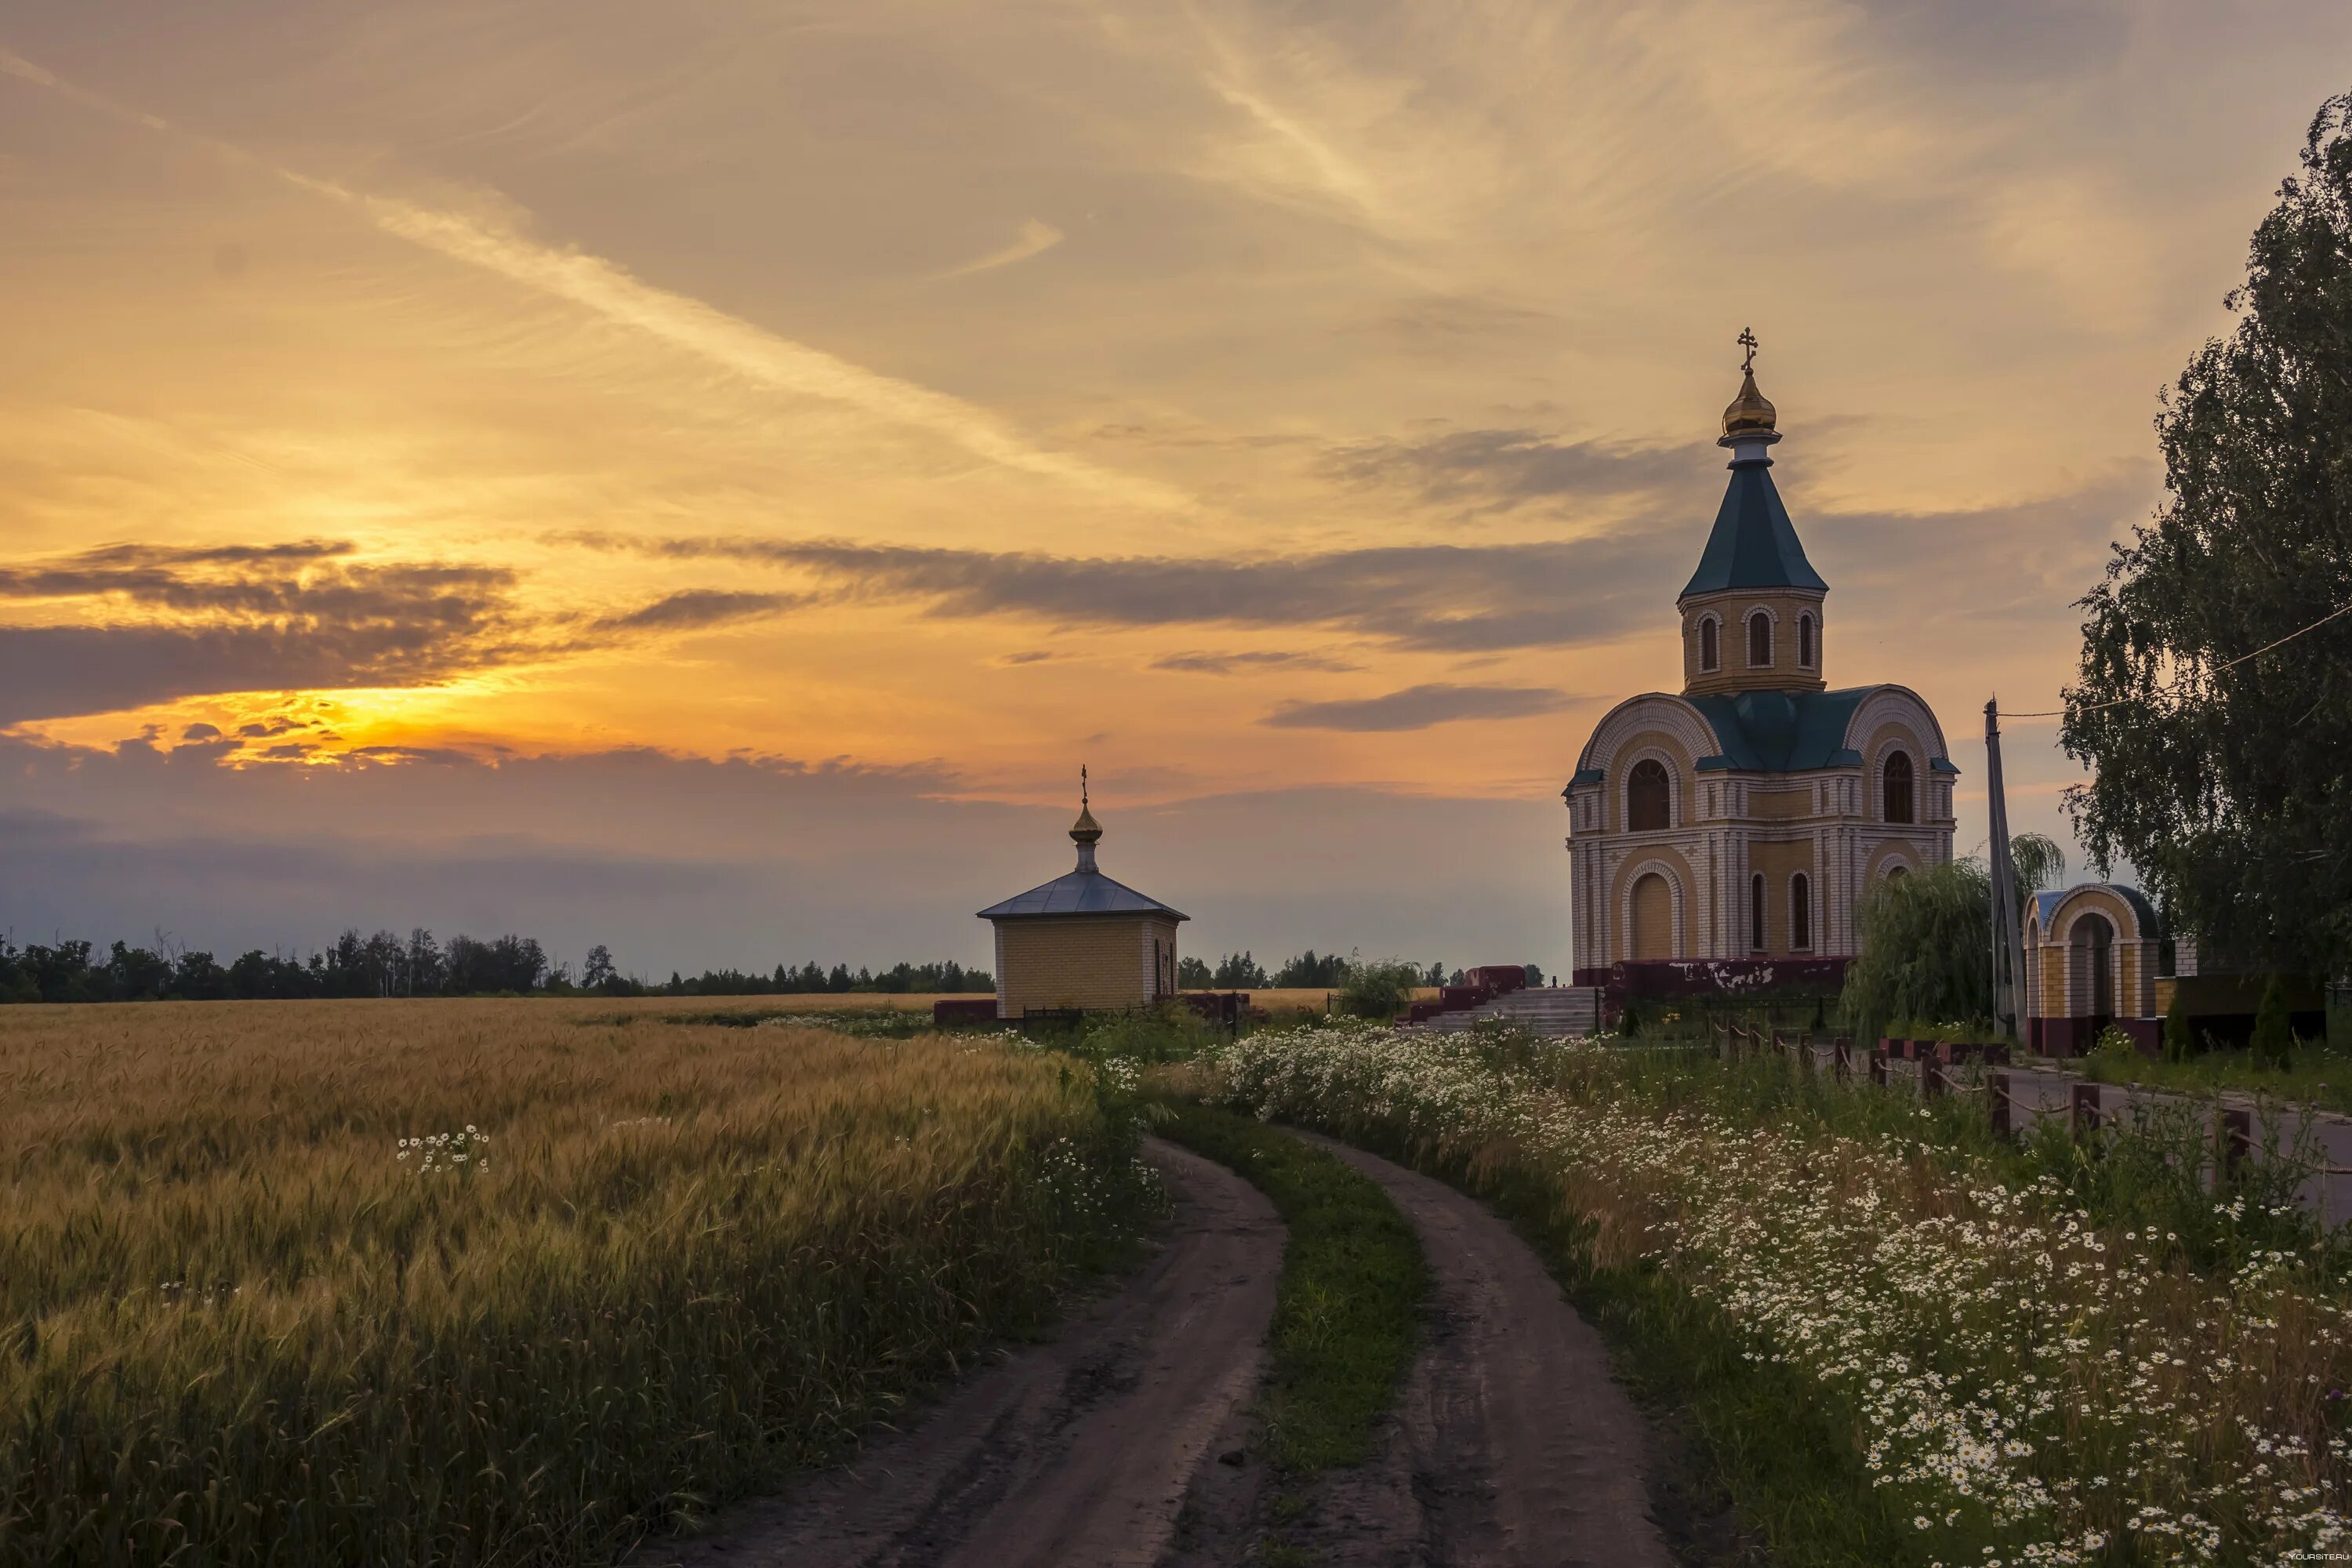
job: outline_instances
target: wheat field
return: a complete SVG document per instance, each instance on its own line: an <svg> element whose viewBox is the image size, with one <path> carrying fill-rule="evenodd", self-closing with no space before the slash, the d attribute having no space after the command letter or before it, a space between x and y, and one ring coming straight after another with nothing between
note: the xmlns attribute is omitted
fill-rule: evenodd
<svg viewBox="0 0 2352 1568"><path fill-rule="evenodd" d="M654 1008L522 1000L135 1005L0 1009L0 1562L149 1564L488 1564L596 1562L799 1464L815 1461L996 1337L1037 1324L1073 1272L1100 1261L1154 1200L1133 1158L1132 1130L1082 1065L993 1040L856 1040L788 1025L752 1029L664 1022Z"/></svg>

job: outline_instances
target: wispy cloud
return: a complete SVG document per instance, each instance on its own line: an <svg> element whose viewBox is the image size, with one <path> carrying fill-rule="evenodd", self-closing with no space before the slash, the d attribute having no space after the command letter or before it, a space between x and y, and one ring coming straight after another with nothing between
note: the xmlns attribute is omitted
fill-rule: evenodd
<svg viewBox="0 0 2352 1568"><path fill-rule="evenodd" d="M956 267L934 275L934 280L943 281L1003 268L1034 258L1062 243L1066 237L1063 231L1049 224L1032 218L1024 221L1015 238L1009 244Z"/></svg>
<svg viewBox="0 0 2352 1568"><path fill-rule="evenodd" d="M1171 654L1151 661L1150 668L1159 670L1221 676L1272 669L1353 672L1361 667L1322 655L1280 650L1255 650L1231 653L1191 652Z"/></svg>
<svg viewBox="0 0 2352 1568"><path fill-rule="evenodd" d="M1525 429L1465 429L1415 440L1370 440L1335 447L1324 456L1323 471L1342 482L1359 486L1404 483L1432 503L1479 500L1505 509L1532 500L1565 497L1594 498L1663 492L1689 488L1705 470L1694 465L1687 446L1559 439Z"/></svg>
<svg viewBox="0 0 2352 1568"><path fill-rule="evenodd" d="M599 618L596 628L610 631L675 631L698 630L741 621L771 617L812 603L810 595L718 590L686 590L669 595L632 611Z"/></svg>
<svg viewBox="0 0 2352 1568"><path fill-rule="evenodd" d="M864 602L914 601L943 617L1020 616L1067 626L1129 627L1220 625L1281 627L1328 626L1398 647L1452 652L1565 646L1605 640L1659 613L1654 601L1687 549L1686 542L1629 531L1576 542L1474 546L1423 544L1255 559L1145 557L1098 558L869 545L837 541L676 540L655 542L588 534L573 535L579 542L653 552L674 559L737 558L801 570Z"/></svg>
<svg viewBox="0 0 2352 1568"><path fill-rule="evenodd" d="M359 213L382 232L578 307L614 325L631 329L759 387L838 403L898 425L926 430L985 461L1071 485L1124 504L1171 510L1192 510L1192 499L1159 481L1108 469L1079 458L1037 447L994 414L976 405L911 381L892 377L782 335L692 298L646 282L615 261L583 251L540 243L497 218L420 204L287 168L227 142L184 130L159 117L119 104L2 49L0 69L61 93L79 104L146 128L178 135Z"/></svg>
<svg viewBox="0 0 2352 1568"><path fill-rule="evenodd" d="M1514 719L1555 711L1576 699L1556 689L1429 683L1367 699L1291 702L1257 721L1268 727L1372 732L1416 731L1458 721Z"/></svg>

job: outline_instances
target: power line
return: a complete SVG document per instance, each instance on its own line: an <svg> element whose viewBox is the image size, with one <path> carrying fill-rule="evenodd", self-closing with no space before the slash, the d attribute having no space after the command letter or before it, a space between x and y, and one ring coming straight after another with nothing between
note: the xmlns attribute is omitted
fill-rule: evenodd
<svg viewBox="0 0 2352 1568"><path fill-rule="evenodd" d="M2347 614L2352 614L2352 602L2348 602L2324 616L2247 654L2240 656L2214 668L2210 674L2218 675L2280 647ZM2046 711L2020 713L2001 711L1997 716L2006 719L2031 719L2068 716L2068 709ZM2096 712L2140 700L2135 697L2125 697L2075 710L2085 714Z"/></svg>

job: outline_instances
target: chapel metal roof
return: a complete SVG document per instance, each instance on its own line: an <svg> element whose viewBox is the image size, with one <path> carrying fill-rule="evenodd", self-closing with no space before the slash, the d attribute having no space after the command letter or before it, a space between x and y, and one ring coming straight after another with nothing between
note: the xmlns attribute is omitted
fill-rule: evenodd
<svg viewBox="0 0 2352 1568"><path fill-rule="evenodd" d="M1769 475L1770 459L1759 456L1736 458L1730 466L1731 478L1697 568L1679 598L1730 590L1779 588L1826 592L1828 586L1811 565L1788 513Z"/></svg>
<svg viewBox="0 0 2352 1568"><path fill-rule="evenodd" d="M1145 914L1157 913L1181 921L1190 917L1096 870L1079 868L977 912L980 918L996 920L1046 916Z"/></svg>

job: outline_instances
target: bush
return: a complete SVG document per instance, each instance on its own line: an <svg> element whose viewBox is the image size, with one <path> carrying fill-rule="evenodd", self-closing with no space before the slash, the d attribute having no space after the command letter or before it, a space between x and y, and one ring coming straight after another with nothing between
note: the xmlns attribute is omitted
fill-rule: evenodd
<svg viewBox="0 0 2352 1568"><path fill-rule="evenodd" d="M2283 979L2274 973L2269 979L2261 996L2252 1040L2251 1057L2257 1065L2284 1071L2291 1066L2294 1042L2289 1005Z"/></svg>
<svg viewBox="0 0 2352 1568"><path fill-rule="evenodd" d="M2089 1054L2095 1061L2121 1064L2136 1062L2139 1055L2137 1042L2129 1033L2112 1024L2099 1034Z"/></svg>
<svg viewBox="0 0 2352 1568"><path fill-rule="evenodd" d="M2196 1037L2180 991L2177 986L2166 1015L2163 1028L2163 1058L2168 1062L2185 1062L2197 1053Z"/></svg>
<svg viewBox="0 0 2352 1568"><path fill-rule="evenodd" d="M1097 1061L1119 1060L1155 1063L1189 1060L1201 1054L1217 1037L1214 1027L1180 1004L1165 1003L1151 1008L1089 1016L1069 1038L1053 1042L1074 1054Z"/></svg>
<svg viewBox="0 0 2352 1568"><path fill-rule="evenodd" d="M1350 963L1335 999L1336 1010L1346 1016L1388 1021L1405 1010L1410 990L1417 984L1421 973L1416 966L1392 961L1385 963Z"/></svg>

